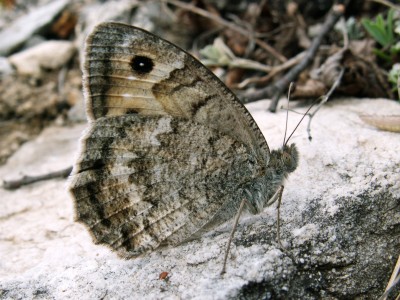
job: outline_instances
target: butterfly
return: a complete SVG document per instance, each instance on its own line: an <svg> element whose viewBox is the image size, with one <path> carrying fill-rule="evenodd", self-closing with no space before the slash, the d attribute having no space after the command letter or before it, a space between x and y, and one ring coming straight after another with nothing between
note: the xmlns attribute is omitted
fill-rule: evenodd
<svg viewBox="0 0 400 300"><path fill-rule="evenodd" d="M176 245L197 237L203 233L231 219L237 212L242 199L246 199L245 209L254 215L260 213L288 174L296 169L298 161L298 152L294 144L284 145L281 149L270 151L267 142L250 114L237 98L214 74L188 53L169 42L142 29L124 24L110 22L99 24L87 38L83 71L83 77L86 108L89 125L82 138L78 158L69 181L69 189L75 204L76 220L88 227L95 243L108 245L123 257L130 258L150 252L164 245Z"/></svg>

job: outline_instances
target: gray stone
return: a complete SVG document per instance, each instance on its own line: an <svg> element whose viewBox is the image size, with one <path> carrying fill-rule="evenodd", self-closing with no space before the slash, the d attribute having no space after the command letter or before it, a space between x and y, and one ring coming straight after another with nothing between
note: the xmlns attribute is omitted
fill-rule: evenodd
<svg viewBox="0 0 400 300"><path fill-rule="evenodd" d="M19 51L22 51L36 46L46 41L46 40L43 36L36 34L34 34L25 42L23 48Z"/></svg>
<svg viewBox="0 0 400 300"><path fill-rule="evenodd" d="M15 70L14 69L7 58L5 57L0 57L0 78L4 76L10 75L14 73Z"/></svg>
<svg viewBox="0 0 400 300"><path fill-rule="evenodd" d="M86 120L86 109L84 103L83 96L82 99L81 99L74 104L68 112L67 115L69 120L73 122L85 122Z"/></svg>
<svg viewBox="0 0 400 300"><path fill-rule="evenodd" d="M76 50L73 43L68 41L47 41L21 52L15 54L9 57L9 61L13 64L19 75L27 75L36 77L40 77L42 69L46 69L51 70L59 68L64 65L69 61Z"/></svg>
<svg viewBox="0 0 400 300"><path fill-rule="evenodd" d="M358 114L400 114L400 103L387 100L335 100L321 109L312 122L312 143L307 138L306 124L302 124L291 139L298 147L300 154L300 165L286 182L281 209L281 237L286 250L280 249L276 242L276 228L277 212L274 204L258 216L242 216L235 236L226 274L221 276L222 261L232 221L205 235L201 238L173 248L160 249L142 257L130 260L121 259L108 248L93 244L90 235L84 227L72 221L73 215L72 201L67 192L65 180L53 180L34 184L15 191L0 190L1 205L0 216L0 257L7 257L0 261L0 298L113 299L278 299L377 299L383 292L400 252L400 141L398 133L380 131L366 124L359 118ZM78 138L85 124L68 128L54 127L46 129L39 138L26 144L0 168L0 178L12 179L22 174L40 174L64 168L72 164L78 143ZM272 149L281 147L286 114L282 111L275 114L266 113L269 102L261 101L247 106L259 125ZM289 132L299 120L294 113L289 115ZM169 272L165 280L159 279L161 272Z"/></svg>
<svg viewBox="0 0 400 300"><path fill-rule="evenodd" d="M68 5L69 1L65 0L58 0L56 1L52 1L48 4L34 10L28 14L21 17L16 20L7 28L0 32L0 55L4 56L8 55L25 43L33 34L38 32L46 26Z"/></svg>

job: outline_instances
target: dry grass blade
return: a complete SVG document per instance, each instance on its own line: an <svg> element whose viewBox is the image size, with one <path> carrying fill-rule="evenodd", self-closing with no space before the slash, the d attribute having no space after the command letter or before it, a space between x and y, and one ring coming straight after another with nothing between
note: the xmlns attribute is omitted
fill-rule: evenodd
<svg viewBox="0 0 400 300"><path fill-rule="evenodd" d="M281 72L285 71L287 69L292 67L300 62L305 57L306 53L305 50L294 57L279 65L273 67L272 66L270 71L266 76L253 78L249 78L238 84L238 88L242 89L246 88L249 84L257 83L258 84L265 84L273 78L273 77Z"/></svg>
<svg viewBox="0 0 400 300"><path fill-rule="evenodd" d="M360 115L359 117L366 123L379 129L392 132L400 132L400 115Z"/></svg>
<svg viewBox="0 0 400 300"><path fill-rule="evenodd" d="M388 295L391 291L400 281L400 256L399 256L396 264L392 273L391 277L385 290L385 293L378 299L381 300L386 300ZM398 296L397 294L396 300L400 299L400 293Z"/></svg>

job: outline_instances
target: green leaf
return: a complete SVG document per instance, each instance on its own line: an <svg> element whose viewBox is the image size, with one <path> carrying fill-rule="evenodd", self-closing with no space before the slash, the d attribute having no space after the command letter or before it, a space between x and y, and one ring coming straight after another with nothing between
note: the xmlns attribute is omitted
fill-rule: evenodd
<svg viewBox="0 0 400 300"><path fill-rule="evenodd" d="M390 9L388 13L386 24L387 24L387 28L386 33L387 31L388 37L389 45L391 45L395 42L394 40L393 29L394 21L393 23L394 10L392 9Z"/></svg>
<svg viewBox="0 0 400 300"><path fill-rule="evenodd" d="M393 19L394 17L394 12L392 9L388 11L388 13L386 21L380 13L374 21L364 18L362 20L362 24L366 30L371 36L374 39L383 47L385 48L389 47L394 44L395 40L393 31L394 23Z"/></svg>

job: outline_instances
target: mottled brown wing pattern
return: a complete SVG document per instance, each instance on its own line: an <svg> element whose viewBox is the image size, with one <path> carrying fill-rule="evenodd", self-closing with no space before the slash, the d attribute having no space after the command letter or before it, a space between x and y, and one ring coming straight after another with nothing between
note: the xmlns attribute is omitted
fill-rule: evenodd
<svg viewBox="0 0 400 300"><path fill-rule="evenodd" d="M83 150L71 182L71 190L76 202L76 219L88 226L96 242L109 245L125 257L136 256L154 249L163 243L177 244L189 238L209 223L216 214L218 218L214 225L226 221L235 214L246 187L257 175L254 160L246 146L228 136L202 125L178 118L130 115L116 117L99 118L87 133L83 141Z"/></svg>
<svg viewBox="0 0 400 300"><path fill-rule="evenodd" d="M84 69L84 87L86 95L88 116L92 120L105 116L123 115L127 113L134 113L142 115L167 115L184 118L210 127L230 135L249 146L263 167L268 164L269 150L264 137L246 108L241 104L233 93L210 71L189 54L172 44L141 29L124 24L114 23L104 23L99 25L87 39L86 48L86 59Z"/></svg>
<svg viewBox="0 0 400 300"><path fill-rule="evenodd" d="M85 97L89 122L89 128L83 137L79 157L70 180L70 190L75 202L77 220L88 227L96 242L108 245L126 257L138 256L167 243L178 244L204 230L230 219L235 213L242 199L246 198L253 212L259 212L284 175L276 173L273 168L285 170L278 158L274 164L269 163L270 153L266 141L249 113L233 94L213 74L190 55L172 44L138 28L118 23L105 23L97 26L87 40L83 73ZM272 187L265 183L267 179L274 183Z"/></svg>

